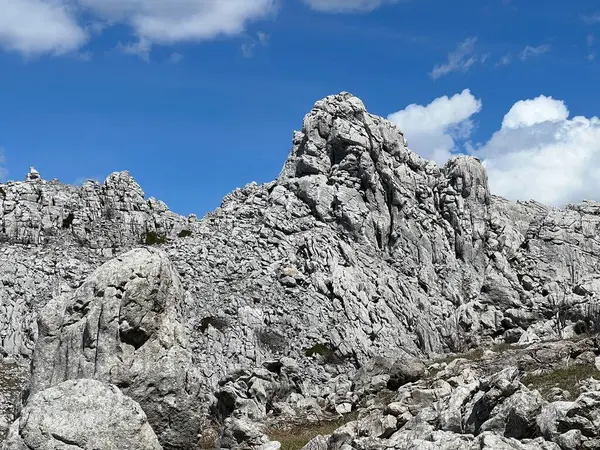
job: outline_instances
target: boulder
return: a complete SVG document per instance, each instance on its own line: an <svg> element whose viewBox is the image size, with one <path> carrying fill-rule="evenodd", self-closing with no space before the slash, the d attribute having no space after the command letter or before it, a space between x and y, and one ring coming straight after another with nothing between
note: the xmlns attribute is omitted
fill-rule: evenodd
<svg viewBox="0 0 600 450"><path fill-rule="evenodd" d="M2 450L56 450L79 449L112 450L162 450L157 438L149 424L146 415L138 403L126 396L115 386L88 379L68 381L37 393L29 401L18 420L11 426L8 437L2 446Z"/></svg>
<svg viewBox="0 0 600 450"><path fill-rule="evenodd" d="M187 448L195 443L202 426L200 415L205 407L195 393L197 376L191 365L191 355L181 319L180 308L185 296L178 276L165 252L149 248L141 248L129 252L106 263L97 270L72 294L59 296L50 301L39 315L39 335L32 364L31 394L36 393L69 379L90 378L116 385L141 405L165 448Z"/></svg>

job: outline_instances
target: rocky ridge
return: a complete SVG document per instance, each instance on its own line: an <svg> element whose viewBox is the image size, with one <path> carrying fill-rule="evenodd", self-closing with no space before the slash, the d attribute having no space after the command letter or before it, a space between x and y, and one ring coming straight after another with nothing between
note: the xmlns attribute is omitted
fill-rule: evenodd
<svg viewBox="0 0 600 450"><path fill-rule="evenodd" d="M33 169L24 182L0 184L0 344L7 353L33 359L32 394L70 379L89 378L115 384L141 405L164 448L198 448L214 430L202 423L201 430L180 430L173 418L184 410L216 421L215 427L244 428L248 421L271 424L322 420L357 409L362 396L354 390L354 375L376 358L409 361L499 342L526 343L573 336L596 329L598 284L600 204L590 201L561 210L532 202L512 203L490 194L485 171L479 160L459 155L441 168L411 152L401 132L392 123L368 113L360 100L346 92L317 102L294 137L292 150L277 181L260 186L253 183L228 195L218 209L201 219L179 217L158 200L148 199L127 172L111 174L103 184L92 182L76 187L45 180ZM156 381L168 383L168 374L137 369L151 366L161 354L177 353L172 365L174 388L161 393ZM254 432L256 445L268 445L261 431ZM149 244L159 249L133 250ZM158 344L158 353L143 348ZM105 319L98 311L114 311Z"/></svg>

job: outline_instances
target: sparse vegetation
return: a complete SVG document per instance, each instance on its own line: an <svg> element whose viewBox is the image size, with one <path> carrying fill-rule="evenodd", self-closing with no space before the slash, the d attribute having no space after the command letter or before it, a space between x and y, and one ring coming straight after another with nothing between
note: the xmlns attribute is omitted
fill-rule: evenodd
<svg viewBox="0 0 600 450"><path fill-rule="evenodd" d="M144 240L145 244L150 246L164 244L168 242L168 239L164 236L157 233L153 231L148 231L145 235Z"/></svg>
<svg viewBox="0 0 600 450"><path fill-rule="evenodd" d="M470 361L475 361L480 359L483 357L484 349L482 348L477 348L470 351L464 353L460 353L452 354L442 358L437 359L432 361L432 364L439 363L444 363L448 364L453 361L457 359L466 359Z"/></svg>
<svg viewBox="0 0 600 450"><path fill-rule="evenodd" d="M505 342L498 344L492 346L491 350L495 352L496 353L503 353L507 351L514 350L519 350L523 349L527 347L527 345L512 344Z"/></svg>
<svg viewBox="0 0 600 450"><path fill-rule="evenodd" d="M342 364L344 361L344 357L338 353L335 349L330 346L322 343L318 343L305 350L305 356L312 357L316 355L322 356L324 361L329 364Z"/></svg>
<svg viewBox="0 0 600 450"><path fill-rule="evenodd" d="M284 429L277 429L271 430L268 434L270 439L281 442L281 450L300 450L311 440L315 437L321 435L325 436L330 435L336 430L342 426L356 419L357 413L350 413L337 420L328 422L322 422L291 427Z"/></svg>
<svg viewBox="0 0 600 450"><path fill-rule="evenodd" d="M286 340L284 336L279 333L275 331L266 329L262 329L256 333L259 344L275 353L282 352L286 351Z"/></svg>
<svg viewBox="0 0 600 450"><path fill-rule="evenodd" d="M186 229L182 230L178 233L178 237L183 238L188 237L192 235L192 232L189 230L184 230Z"/></svg>
<svg viewBox="0 0 600 450"><path fill-rule="evenodd" d="M539 390L543 397L547 397L551 390L556 387L567 391L574 396L578 396L580 387L579 385L580 381L593 377L600 380L600 372L594 366L586 365L573 365L571 366L540 374L528 374L521 380L523 384L532 388Z"/></svg>
<svg viewBox="0 0 600 450"><path fill-rule="evenodd" d="M62 228L65 229L70 228L74 220L74 215L73 213L69 213L63 220L62 224Z"/></svg>
<svg viewBox="0 0 600 450"><path fill-rule="evenodd" d="M211 326L216 329L222 332L227 328L229 324L226 319L217 317L209 316L201 319L200 324L200 330L203 334L207 330L209 326Z"/></svg>
<svg viewBox="0 0 600 450"><path fill-rule="evenodd" d="M0 394L0 417L3 416L12 420L13 416L12 406L17 400L21 391L26 384L28 370L26 366L5 359L4 361L0 361ZM0 442L4 440L6 430L0 429Z"/></svg>

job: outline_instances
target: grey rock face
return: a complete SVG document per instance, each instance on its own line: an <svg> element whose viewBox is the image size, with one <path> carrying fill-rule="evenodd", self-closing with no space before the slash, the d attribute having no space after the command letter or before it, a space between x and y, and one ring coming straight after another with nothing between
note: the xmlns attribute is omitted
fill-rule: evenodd
<svg viewBox="0 0 600 450"><path fill-rule="evenodd" d="M164 203L152 199L146 200L140 187L127 172L115 173L109 176L103 185L90 180L80 187L65 185L57 181L44 181L38 172L33 169L28 175L25 183L8 182L0 190L0 239L13 243L32 244L36 245L59 241L67 236L79 244L89 248L104 249L119 246L140 244L146 232L155 232L167 236L182 224L182 218L170 212Z"/></svg>
<svg viewBox="0 0 600 450"><path fill-rule="evenodd" d="M34 395L29 401L20 418L11 428L7 439L2 445L2 450L63 450L72 449L133 450L162 450L161 446L147 421L145 413L137 403L122 394L118 388L92 380L76 380L63 383Z"/></svg>
<svg viewBox="0 0 600 450"><path fill-rule="evenodd" d="M69 379L90 378L116 385L126 394L141 404L155 430L166 448L180 448L196 441L202 425L200 418L203 406L197 396L197 376L191 365L191 356L182 324L180 309L186 295L170 262L163 252L153 249L136 249L110 261L100 267L72 294L59 296L50 301L39 315L39 334L32 364L31 393L34 394Z"/></svg>

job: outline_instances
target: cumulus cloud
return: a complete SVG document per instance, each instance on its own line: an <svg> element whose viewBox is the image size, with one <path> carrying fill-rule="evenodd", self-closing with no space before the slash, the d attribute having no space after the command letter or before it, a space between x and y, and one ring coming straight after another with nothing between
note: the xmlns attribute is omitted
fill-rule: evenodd
<svg viewBox="0 0 600 450"><path fill-rule="evenodd" d="M488 172L492 191L513 200L523 200L534 199L550 205L562 206L571 202L578 202L584 199L600 199L600 120L596 117L587 118L581 116L569 118L569 112L564 102L543 96L530 100L517 102L504 118L501 129L496 132L488 142L474 152L483 160Z"/></svg>
<svg viewBox="0 0 600 450"><path fill-rule="evenodd" d="M586 199L600 200L600 118L571 117L565 102L544 95L531 99L516 102L505 115L501 125L488 141L477 145L471 145L472 116L481 110L481 103L467 90L450 98L444 96L435 100L427 106L411 105L398 113L391 114L389 118L400 126L406 134L411 148L425 157L432 158L441 164L454 152L469 153L480 158L487 169L492 193L514 200L525 200L534 199L546 204L560 206Z"/></svg>
<svg viewBox="0 0 600 450"><path fill-rule="evenodd" d="M399 0L304 0L304 2L316 11L325 12L339 12L343 13L354 12L370 12L385 4L395 3Z"/></svg>
<svg viewBox="0 0 600 450"><path fill-rule="evenodd" d="M94 24L126 24L141 43L169 44L186 41L202 41L221 36L233 36L241 34L249 22L263 18L276 11L277 0L229 0L225 1L205 0L171 0L167 1L149 0L0 0L0 46L27 54L55 53L59 54L77 50L87 41L89 34L80 17L91 17ZM92 26L89 31L98 31ZM135 50L131 44L122 44L130 47Z"/></svg>
<svg viewBox="0 0 600 450"><path fill-rule="evenodd" d="M426 106L412 104L402 110L389 115L388 119L397 125L405 134L410 148L423 156L442 164L450 157L457 144L469 136L473 127L471 117L481 110L481 101L475 98L468 89L451 97L445 96L436 99Z"/></svg>
<svg viewBox="0 0 600 450"><path fill-rule="evenodd" d="M568 119L569 112L564 102L556 100L551 97L542 95L534 99L519 101L513 105L509 111L504 117L502 124L502 128L515 128L530 127L537 124L545 122L553 122Z"/></svg>
<svg viewBox="0 0 600 450"><path fill-rule="evenodd" d="M477 62L477 58L474 54L477 37L471 37L458 44L456 49L448 54L448 59L446 63L435 66L430 74L430 75L434 80L453 72L467 72L471 66Z"/></svg>
<svg viewBox="0 0 600 450"><path fill-rule="evenodd" d="M41 53L64 54L80 48L87 40L88 36L85 30L79 26L76 20L73 9L63 2L46 0L0 0L0 46L13 51L17 51L27 56Z"/></svg>

